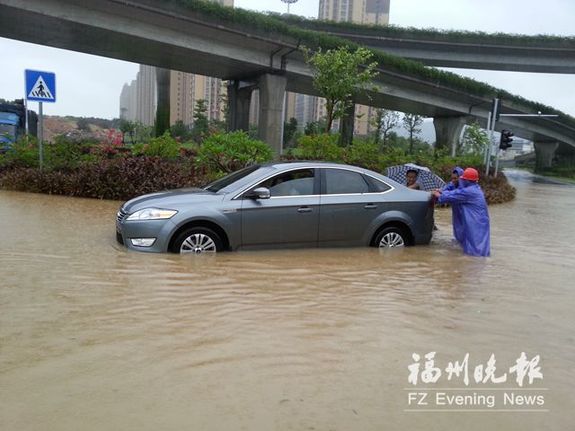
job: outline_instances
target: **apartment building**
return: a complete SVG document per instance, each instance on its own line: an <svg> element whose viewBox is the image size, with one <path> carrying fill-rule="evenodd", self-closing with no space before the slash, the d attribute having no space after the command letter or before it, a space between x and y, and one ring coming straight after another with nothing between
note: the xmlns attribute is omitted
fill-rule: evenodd
<svg viewBox="0 0 575 431"><path fill-rule="evenodd" d="M170 71L170 121L172 125L181 120L185 125L191 125L193 121L193 115L197 100L204 99L208 108L207 117L212 120L223 120L226 89L221 80L216 78L176 71ZM155 123L156 101L156 79L155 68L151 66L141 65L136 79L129 84L125 84L120 95L120 117L132 121L136 121L151 126ZM233 7L233 0L210 0L225 6Z"/></svg>

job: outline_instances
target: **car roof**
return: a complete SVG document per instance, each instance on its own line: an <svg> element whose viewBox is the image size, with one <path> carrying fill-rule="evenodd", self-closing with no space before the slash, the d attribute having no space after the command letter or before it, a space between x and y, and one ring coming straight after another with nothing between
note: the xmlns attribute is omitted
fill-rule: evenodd
<svg viewBox="0 0 575 431"><path fill-rule="evenodd" d="M360 167L351 165L333 162L324 161L304 160L288 160L290 161L274 162L267 163L260 166L265 167L272 167L277 169L298 167L331 167L348 168L365 171L365 169Z"/></svg>

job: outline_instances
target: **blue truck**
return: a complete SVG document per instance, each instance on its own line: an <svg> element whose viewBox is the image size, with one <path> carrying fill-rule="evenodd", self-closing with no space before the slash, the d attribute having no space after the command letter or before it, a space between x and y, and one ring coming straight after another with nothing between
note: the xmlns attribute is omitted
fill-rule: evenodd
<svg viewBox="0 0 575 431"><path fill-rule="evenodd" d="M5 103L0 103L0 152L6 152L19 138L25 134L26 120L25 114L26 109L22 99L13 102ZM28 126L29 134L37 136L37 116L35 112L28 110Z"/></svg>

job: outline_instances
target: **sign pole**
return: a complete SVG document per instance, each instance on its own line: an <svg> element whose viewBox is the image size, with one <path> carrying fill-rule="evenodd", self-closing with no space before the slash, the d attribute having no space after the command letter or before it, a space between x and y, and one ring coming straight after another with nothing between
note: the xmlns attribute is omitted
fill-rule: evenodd
<svg viewBox="0 0 575 431"><path fill-rule="evenodd" d="M26 97L24 97L25 118L25 132L26 138L28 138L29 132L29 128L28 109L28 101Z"/></svg>
<svg viewBox="0 0 575 431"><path fill-rule="evenodd" d="M485 147L484 152L484 165L487 165L487 162L489 154L489 146L491 145L490 141ZM490 110L488 117L487 128L487 129L485 130L490 131L491 127L492 113Z"/></svg>
<svg viewBox="0 0 575 431"><path fill-rule="evenodd" d="M39 156L39 165L41 171L43 168L43 102L39 102L39 125L38 134Z"/></svg>
<svg viewBox="0 0 575 431"><path fill-rule="evenodd" d="M495 128L496 119L498 118L499 99L494 97L493 102L491 121L491 127L489 133L489 144L485 175L488 176L491 162L491 157L493 150L493 140Z"/></svg>
<svg viewBox="0 0 575 431"><path fill-rule="evenodd" d="M26 69L25 74L26 102L33 101L39 102L38 135L39 163L39 169L42 170L43 168L44 157L43 152L43 102L47 102L52 103L56 102L56 78L55 73L43 71L39 71ZM26 119L28 114L27 109L27 102L26 105Z"/></svg>

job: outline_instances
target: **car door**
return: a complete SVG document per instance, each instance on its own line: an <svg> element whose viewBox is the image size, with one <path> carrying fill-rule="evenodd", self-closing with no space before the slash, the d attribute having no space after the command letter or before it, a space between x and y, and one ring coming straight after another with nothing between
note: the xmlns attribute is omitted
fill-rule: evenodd
<svg viewBox="0 0 575 431"><path fill-rule="evenodd" d="M242 230L242 247L248 248L262 246L316 246L318 237L319 211L319 180L316 176L316 169L312 168L285 171L261 182L249 190L253 190L259 187L268 187L271 195L269 199L257 199L245 197L249 192L243 193L241 206Z"/></svg>
<svg viewBox="0 0 575 431"><path fill-rule="evenodd" d="M383 210L380 191L375 190L369 178L357 171L340 168L321 168L321 179L320 213L319 232L319 244L323 246L363 245L365 235L368 228L374 220Z"/></svg>

